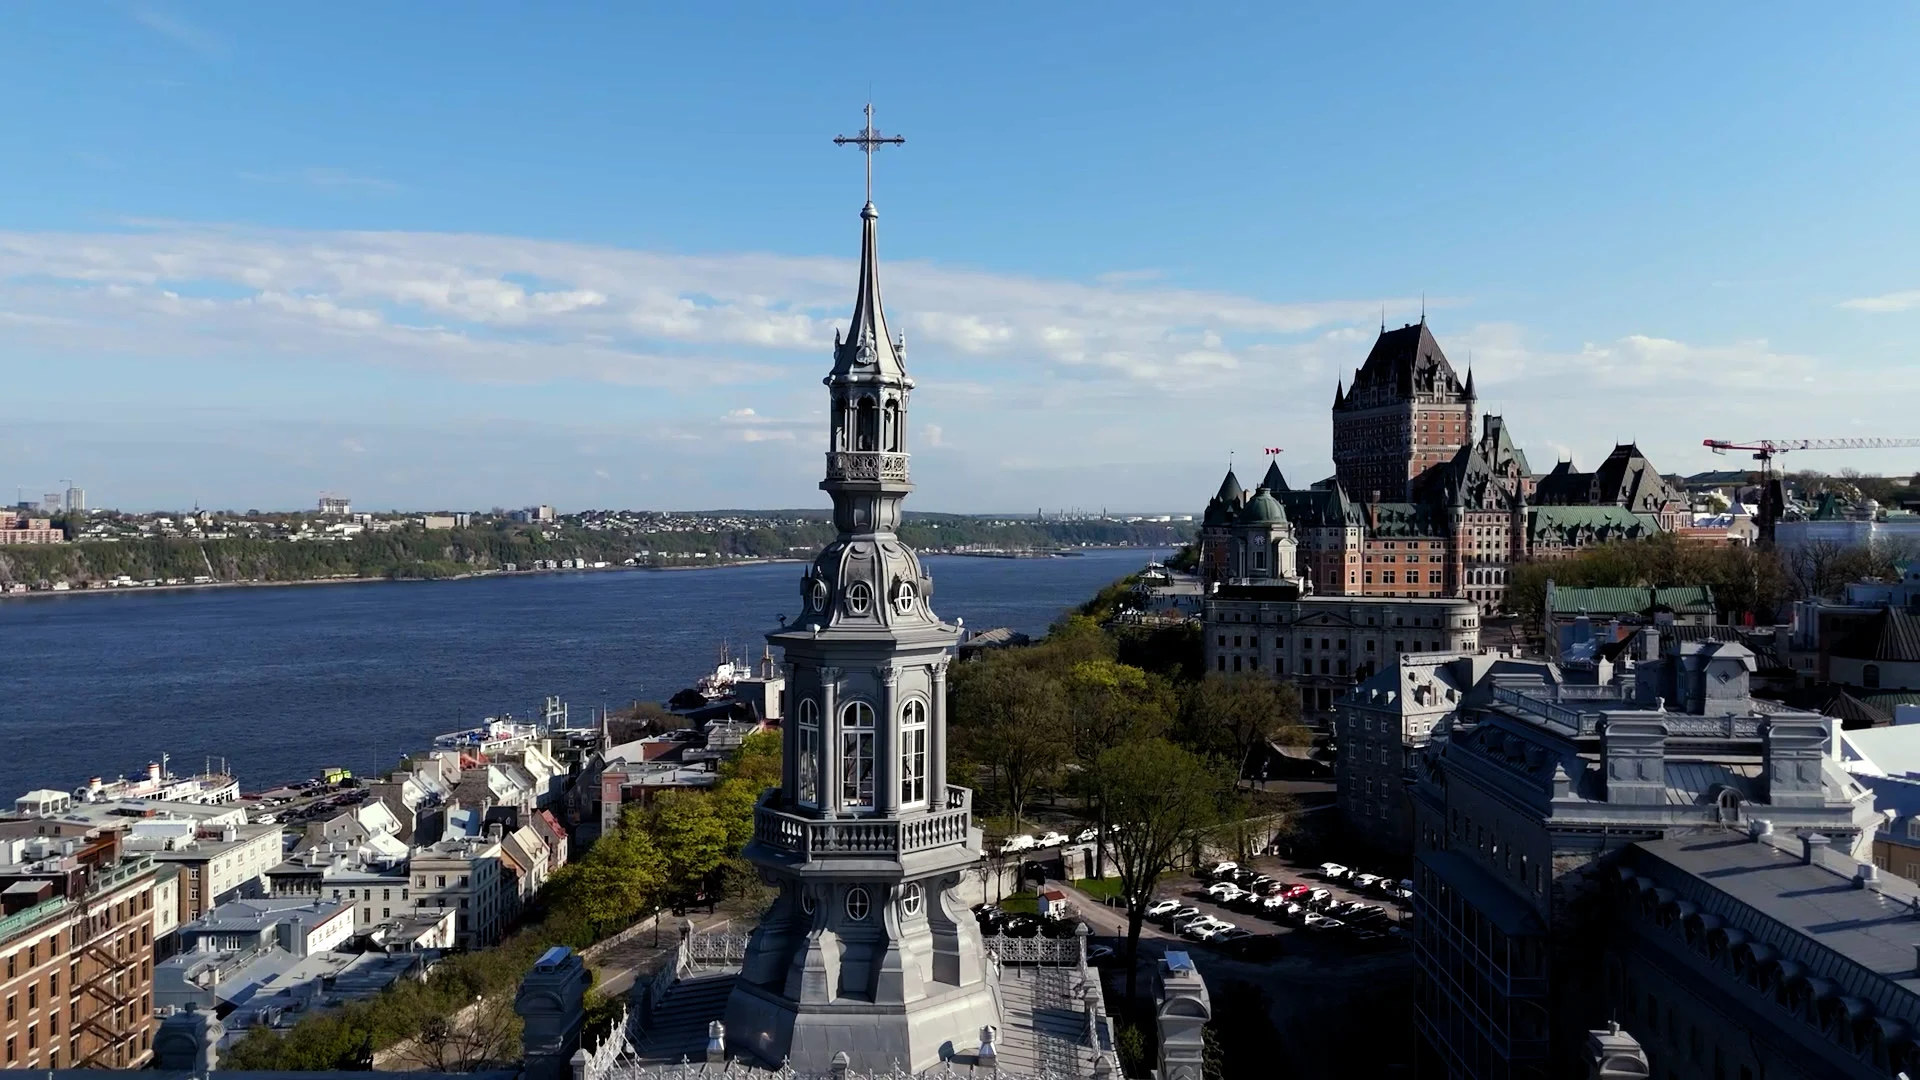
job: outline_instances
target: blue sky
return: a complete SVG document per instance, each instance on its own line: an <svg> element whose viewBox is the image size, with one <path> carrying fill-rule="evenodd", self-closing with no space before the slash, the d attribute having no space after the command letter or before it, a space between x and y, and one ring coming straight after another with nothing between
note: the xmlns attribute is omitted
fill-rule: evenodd
<svg viewBox="0 0 1920 1080"><path fill-rule="evenodd" d="M860 155L832 145L871 93L881 128L910 140L875 163L889 318L909 336L919 509L982 511L1052 507L1192 509L1212 491L1230 451L1247 463L1275 445L1296 484L1326 475L1332 385L1362 360L1379 322L1428 321L1542 469L1562 455L1592 467L1615 440L1636 439L1665 470L1713 467L1702 437L1920 436L1920 331L1919 72L1910 55L1920 8L1865 5L1210 5L436 5L48 2L7 7L0 41L0 484L34 496L72 477L108 506L296 507L331 489L372 507L816 506L828 348L851 303L861 191ZM1792 466L1910 473L1915 453L1802 454Z"/></svg>

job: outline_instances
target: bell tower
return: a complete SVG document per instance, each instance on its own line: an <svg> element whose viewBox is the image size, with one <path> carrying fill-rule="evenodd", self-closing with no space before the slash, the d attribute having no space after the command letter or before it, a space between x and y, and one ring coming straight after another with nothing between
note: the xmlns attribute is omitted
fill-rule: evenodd
<svg viewBox="0 0 1920 1080"><path fill-rule="evenodd" d="M726 1012L726 1037L733 1051L769 1065L823 1073L843 1051L854 1069L924 1069L977 1047L983 1027L1000 1023L976 922L954 894L964 870L980 858L980 832L971 825L971 791L946 785L946 669L960 632L933 614L931 578L895 533L910 481L906 417L913 382L904 369L905 341L889 334L881 301L871 170L872 151L904 140L874 131L871 105L861 134L837 139L868 154L868 199L863 209L859 280L850 329L836 338L828 387L830 417L823 489L831 497L837 535L802 575L800 615L767 638L783 649L789 673L781 787L763 796L746 855L779 894L752 938Z"/></svg>

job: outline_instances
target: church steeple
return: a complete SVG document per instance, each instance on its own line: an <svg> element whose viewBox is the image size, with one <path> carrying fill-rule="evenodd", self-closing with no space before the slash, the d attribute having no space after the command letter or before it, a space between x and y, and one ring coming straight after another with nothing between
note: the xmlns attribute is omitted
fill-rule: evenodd
<svg viewBox="0 0 1920 1080"><path fill-rule="evenodd" d="M850 331L836 337L832 370L825 380L831 403L825 479L838 533L801 577L802 612L767 638L784 652L788 703L781 783L756 805L754 836L744 853L779 893L755 930L727 1007L725 1030L729 1050L764 1067L824 1075L837 1061L863 1073L895 1068L917 1073L970 1048L1001 1019L978 929L955 894L964 871L982 858L968 790L946 784L947 665L961 634L931 609L932 578L897 534L903 500L911 490L906 417L912 383L901 364L902 342L889 338L880 293L871 152L899 141L874 132L870 105L864 132L835 140L869 153L868 198L862 210L862 261Z"/></svg>
<svg viewBox="0 0 1920 1080"><path fill-rule="evenodd" d="M904 339L897 341L890 336L881 297L877 243L877 209L870 200L862 209L862 246L859 279L850 327L844 338L836 332L834 379L858 379L865 381L892 380L909 384L904 371Z"/></svg>

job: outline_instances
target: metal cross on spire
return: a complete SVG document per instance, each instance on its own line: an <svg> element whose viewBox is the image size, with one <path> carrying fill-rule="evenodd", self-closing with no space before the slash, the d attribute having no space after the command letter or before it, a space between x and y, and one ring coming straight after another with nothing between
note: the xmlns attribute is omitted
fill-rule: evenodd
<svg viewBox="0 0 1920 1080"><path fill-rule="evenodd" d="M899 136L885 137L873 127L873 106L869 102L864 109L866 120L864 129L854 136L836 136L833 141L838 145L854 145L862 149L866 159L866 195L868 204L872 202L872 154L879 148L886 145L904 145L904 137Z"/></svg>

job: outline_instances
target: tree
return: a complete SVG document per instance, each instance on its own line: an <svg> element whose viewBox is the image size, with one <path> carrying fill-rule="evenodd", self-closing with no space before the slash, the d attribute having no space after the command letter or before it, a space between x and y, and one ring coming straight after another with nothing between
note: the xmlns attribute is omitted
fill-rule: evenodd
<svg viewBox="0 0 1920 1080"><path fill-rule="evenodd" d="M666 881L666 863L649 830L649 823L639 808L629 808L623 813L620 825L612 833L601 837L584 858L564 865L549 881L556 911L585 923L597 936L625 926L633 920L659 892Z"/></svg>
<svg viewBox="0 0 1920 1080"><path fill-rule="evenodd" d="M1242 775L1255 748L1277 738L1296 746L1311 740L1300 724L1301 703L1296 686L1255 671L1228 674L1212 673L1196 684L1188 695L1184 727L1187 745L1233 770L1236 779Z"/></svg>
<svg viewBox="0 0 1920 1080"><path fill-rule="evenodd" d="M1066 759L1068 747L1063 724L1064 700L1058 681L1034 667L1022 651L1001 654L961 668L952 692L956 733L968 754L988 767L996 781L1004 787L1015 832L1023 827L1025 810L1037 789L1052 780Z"/></svg>
<svg viewBox="0 0 1920 1080"><path fill-rule="evenodd" d="M1175 710L1176 699L1171 687L1162 679L1139 669L1104 658L1079 662L1067 672L1064 689L1067 705L1069 746L1084 792L1096 811L1095 877L1105 876L1107 817L1091 779L1099 755L1109 748L1134 739L1154 737L1165 731Z"/></svg>
<svg viewBox="0 0 1920 1080"><path fill-rule="evenodd" d="M1196 844L1201 833L1218 819L1219 806L1231 789L1203 759L1161 738L1124 743L1101 754L1095 769L1100 798L1117 833L1111 843L1128 920L1126 945L1127 1001L1135 994L1139 935L1157 883Z"/></svg>
<svg viewBox="0 0 1920 1080"><path fill-rule="evenodd" d="M688 790L666 790L655 796L649 818L649 828L663 858L667 890L685 903L704 891L712 876L731 855L728 828L713 800L704 793Z"/></svg>

